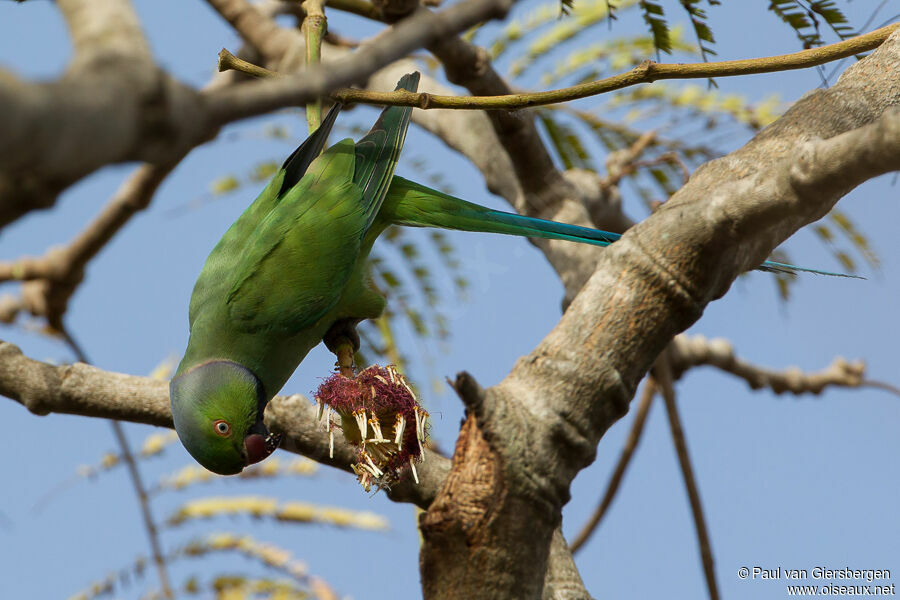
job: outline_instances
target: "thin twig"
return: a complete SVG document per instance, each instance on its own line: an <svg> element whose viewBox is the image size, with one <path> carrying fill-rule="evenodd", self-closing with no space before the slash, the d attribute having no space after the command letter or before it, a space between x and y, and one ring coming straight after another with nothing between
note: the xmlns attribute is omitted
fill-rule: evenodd
<svg viewBox="0 0 900 600"><path fill-rule="evenodd" d="M150 510L148 498L137 464L129 446L128 441L121 423L116 420L110 420L114 435L120 448L120 452L129 472L139 503L145 527L150 542L153 559L157 569L162 594L164 598L172 599L174 597L159 539L159 535ZM63 327L59 333L79 362L90 364L85 352L67 329Z"/></svg>
<svg viewBox="0 0 900 600"><path fill-rule="evenodd" d="M888 383L875 380L863 380L860 384L861 387L869 387L879 389L888 392L897 396L900 396L900 388Z"/></svg>
<svg viewBox="0 0 900 600"><path fill-rule="evenodd" d="M695 524L703 567L709 594L711 600L716 600L720 598L714 571L714 563L709 536L697 485L686 443L677 407L668 351L656 361L653 372L658 383L665 403L674 445L676 450L686 487Z"/></svg>
<svg viewBox="0 0 900 600"><path fill-rule="evenodd" d="M223 47L218 54L218 72L224 72L230 70L238 71L257 78L263 78L277 76L276 72L254 64L239 58Z"/></svg>
<svg viewBox="0 0 900 600"><path fill-rule="evenodd" d="M590 518L570 545L570 549L573 554L582 548L596 529L612 502L619 488L626 470L629 465L642 435L647 416L658 386L653 378L648 377L646 381L641 399L630 430L617 464L610 478L601 501Z"/></svg>
<svg viewBox="0 0 900 600"><path fill-rule="evenodd" d="M321 49L322 39L327 28L327 23L322 0L305 0L302 5L306 13L302 26L302 30L306 39L306 57L307 67L321 62ZM306 105L306 111L309 133L311 134L321 125L321 109L322 105L321 98L317 98Z"/></svg>
<svg viewBox="0 0 900 600"><path fill-rule="evenodd" d="M720 339L708 340L702 335L690 336L682 334L676 338L672 358L673 375L678 379L685 370L697 366L706 365L713 366L745 380L752 389L770 388L776 394L788 393L799 395L804 393L819 394L828 387L842 387L855 388L867 386L894 391L883 385L878 385L864 379L866 374L865 363L861 361L848 361L842 357L836 357L828 367L819 371L807 373L797 368L790 368L782 370L773 370L749 363L736 356L733 346L728 340Z"/></svg>
<svg viewBox="0 0 900 600"><path fill-rule="evenodd" d="M165 598L173 598L172 590L161 548L158 532L151 514L147 495L135 460L130 448L121 423L115 420L111 420L112 429L117 440L138 498L145 526L151 546L152 555L157 568L162 593Z"/></svg>
<svg viewBox="0 0 900 600"><path fill-rule="evenodd" d="M559 103L597 95L644 83L649 83L659 80L739 76L808 68L837 60L876 48L900 27L899 22L863 35L825 46L809 49L794 53L760 58L717 62L665 64L647 60L630 71L595 81L549 91L489 96L457 96L435 95L423 92L416 93L403 90L391 92L376 92L346 88L335 90L329 95L336 101L347 103L363 103L388 106L410 106L422 109L461 109L510 110ZM219 70L234 69L259 77L278 74L241 60L223 62L221 52Z"/></svg>
<svg viewBox="0 0 900 600"><path fill-rule="evenodd" d="M829 45L789 54L751 59L703 63L668 64L646 61L628 72L586 83L550 91L494 96L473 96L465 97L433 95L425 93L414 93L402 90L394 92L374 92L352 89L337 90L330 95L334 100L346 103L360 102L383 105L410 106L426 109L437 108L460 109L499 109L510 110L569 101L609 92L642 83L648 83L659 80L738 76L807 68L823 64L877 48L900 26L896 23L869 33Z"/></svg>

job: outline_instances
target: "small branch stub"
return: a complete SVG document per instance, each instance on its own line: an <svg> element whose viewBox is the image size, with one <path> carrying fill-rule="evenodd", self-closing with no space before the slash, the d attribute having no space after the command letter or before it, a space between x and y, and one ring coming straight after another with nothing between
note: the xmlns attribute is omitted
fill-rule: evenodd
<svg viewBox="0 0 900 600"><path fill-rule="evenodd" d="M224 72L230 70L234 70L259 78L277 77L278 73L239 58L234 55L224 47L218 54L218 72Z"/></svg>

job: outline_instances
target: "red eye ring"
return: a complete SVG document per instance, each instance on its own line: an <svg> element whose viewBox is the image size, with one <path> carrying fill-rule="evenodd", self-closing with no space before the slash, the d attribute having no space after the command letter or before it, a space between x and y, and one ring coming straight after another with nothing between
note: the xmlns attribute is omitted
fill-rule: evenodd
<svg viewBox="0 0 900 600"><path fill-rule="evenodd" d="M232 431L230 424L226 421L222 419L216 420L213 424L213 428L216 434L222 437L226 437L230 436Z"/></svg>

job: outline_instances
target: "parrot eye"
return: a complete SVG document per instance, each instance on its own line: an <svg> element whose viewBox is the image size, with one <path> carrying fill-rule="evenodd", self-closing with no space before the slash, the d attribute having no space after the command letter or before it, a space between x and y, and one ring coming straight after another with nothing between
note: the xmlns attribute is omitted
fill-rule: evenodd
<svg viewBox="0 0 900 600"><path fill-rule="evenodd" d="M213 426L216 433L221 436L226 437L231 434L231 427L227 421L221 419L214 422Z"/></svg>

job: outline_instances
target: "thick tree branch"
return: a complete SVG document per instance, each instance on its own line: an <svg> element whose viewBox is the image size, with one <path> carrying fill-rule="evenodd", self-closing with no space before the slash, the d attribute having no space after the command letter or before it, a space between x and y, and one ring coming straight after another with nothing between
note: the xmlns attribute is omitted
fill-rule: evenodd
<svg viewBox="0 0 900 600"><path fill-rule="evenodd" d="M166 163L211 135L195 91L171 79L153 63L130 4L124 0L67 0L59 3L72 32L76 53L65 74L59 81L44 83L24 82L8 72L0 71L0 129L4 134L0 140L0 227L32 209L51 206L59 192L79 178L108 163L129 160ZM89 149L83 144L86 139L92 140Z"/></svg>
<svg viewBox="0 0 900 600"><path fill-rule="evenodd" d="M872 55L852 66L833 88L809 93L781 118L738 151L698 168L686 185L662 207L601 253L598 267L555 328L530 355L521 358L504 382L486 390L480 413L468 417L449 478L423 519L423 576L454 585L454 597L468 597L477 590L495 597L522 598L539 596L548 544L575 475L594 458L597 442L609 426L624 414L639 380L674 336L698 319L707 303L723 295L737 275L755 265L796 230L825 214L849 189L879 173L900 169L898 115L889 109L900 104L900 90L893 75L900 70L900 34L896 33ZM459 502L467 496L492 499L488 510ZM857 150L879 159L862 169ZM492 465L493 476L485 479L473 465ZM445 551L458 552L453 563L439 562ZM830 157L828 162L813 159L816 155ZM519 529L522 522L528 523L527 533Z"/></svg>
<svg viewBox="0 0 900 600"><path fill-rule="evenodd" d="M364 45L351 55L324 65L309 68L293 76L254 82L237 89L225 90L205 95L212 122L222 124L235 120L266 113L285 106L300 106L313 99L326 95L334 89L363 79L380 68L418 48L487 20L503 17L512 5L512 0L465 0L437 13L422 9Z"/></svg>
<svg viewBox="0 0 900 600"><path fill-rule="evenodd" d="M132 160L162 165L215 135L219 127L231 121L311 101L338 87L365 78L378 68L427 43L462 30L480 22L505 15L514 0L466 0L436 14L423 9L368 44L362 51L335 63L309 69L296 77L255 83L232 89L209 89L199 92L175 81L150 60L132 9L126 0L71 0L63 4L75 35L79 36L76 55L64 77L51 83L29 83L0 70L0 129L5 133L0 142L0 227L33 209L51 207L60 191L104 164ZM243 9L243 0L216 0L215 4ZM234 16L234 23L245 23L260 11ZM292 39L280 35L282 47L268 49L273 53L292 45ZM93 140L89 150L82 145L84 139ZM85 6L94 12L87 18Z"/></svg>
<svg viewBox="0 0 900 600"><path fill-rule="evenodd" d="M546 574L542 596L542 600L590 600L591 596L586 589L572 557L572 552L567 545L560 529L554 531L551 543L547 574Z"/></svg>
<svg viewBox="0 0 900 600"><path fill-rule="evenodd" d="M658 387L654 379L647 378L641 399L625 444L599 504L592 515L584 525L576 536L570 547L573 554L579 551L594 533L617 493L627 468L630 463L642 435L647 416Z"/></svg>
<svg viewBox="0 0 900 600"><path fill-rule="evenodd" d="M172 428L167 382L147 378L108 372L83 363L61 366L54 366L28 358L14 345L0 341L0 394L18 402L37 415L60 413L121 420ZM318 425L315 406L301 396L279 396L272 400L266 412L266 423L271 429L286 434L281 449L307 456L322 463L350 472L350 464L356 460L353 449L346 443L336 443L333 458L329 457L329 435ZM414 503L426 509L449 471L449 460L431 452L425 462L417 466L420 484L401 482L393 486L388 495L394 500Z"/></svg>
<svg viewBox="0 0 900 600"><path fill-rule="evenodd" d="M92 62L98 58L113 54L120 57L129 57L134 60L147 63L152 61L151 53L137 17L128 2L117 0L59 0L58 5L68 27L75 54L75 61Z"/></svg>

